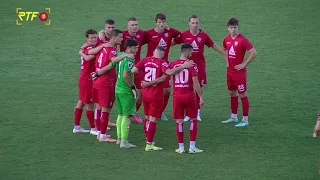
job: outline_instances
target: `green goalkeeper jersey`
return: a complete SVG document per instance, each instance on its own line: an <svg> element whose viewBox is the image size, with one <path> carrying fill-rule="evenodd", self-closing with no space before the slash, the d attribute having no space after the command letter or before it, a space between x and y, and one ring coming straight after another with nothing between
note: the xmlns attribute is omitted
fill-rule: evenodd
<svg viewBox="0 0 320 180"><path fill-rule="evenodd" d="M132 93L131 87L127 84L124 78L124 73L125 71L129 71L132 82L134 82L134 75L131 71L131 70L134 66L134 59L133 59L126 57L118 63L116 65L117 79L116 84L116 88L115 92L118 93ZM119 56L120 56L126 53L124 52L120 52L116 55Z"/></svg>

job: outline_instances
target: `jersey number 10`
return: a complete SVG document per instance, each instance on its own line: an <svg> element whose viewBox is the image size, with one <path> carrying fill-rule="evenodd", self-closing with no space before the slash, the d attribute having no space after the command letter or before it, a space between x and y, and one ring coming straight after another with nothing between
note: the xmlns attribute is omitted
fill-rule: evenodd
<svg viewBox="0 0 320 180"><path fill-rule="evenodd" d="M184 84L188 82L189 76L189 71L186 69L183 70L177 74L175 76L175 83L178 84Z"/></svg>

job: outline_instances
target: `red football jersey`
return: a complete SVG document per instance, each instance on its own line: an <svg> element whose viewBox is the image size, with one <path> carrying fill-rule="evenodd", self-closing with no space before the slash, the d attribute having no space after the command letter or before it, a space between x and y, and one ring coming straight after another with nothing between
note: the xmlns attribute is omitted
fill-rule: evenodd
<svg viewBox="0 0 320 180"><path fill-rule="evenodd" d="M159 33L157 32L153 29L146 31L146 42L144 43L148 44L147 52L146 57L150 57L153 56L153 53L157 46L163 46L165 49L165 53L163 59L167 61L168 61L168 55L170 50L171 44L173 39L178 37L180 33L181 32L175 29L171 28L169 30L165 30L163 33Z"/></svg>
<svg viewBox="0 0 320 180"><path fill-rule="evenodd" d="M135 64L136 64L140 61L141 57L140 56L141 52L141 48L143 44L145 41L145 31L141 30L138 30L138 31L135 37L130 36L128 30L124 30L126 31L123 31L123 40L120 46L120 51L123 52L125 51L125 44L126 40L131 39L135 39L138 43L139 47L137 52L135 56Z"/></svg>
<svg viewBox="0 0 320 180"><path fill-rule="evenodd" d="M196 65L186 69L185 69L174 75L173 79L174 89L173 87L173 92L174 96L183 96L187 95L190 96L195 95L195 93L193 83L193 77L197 77L197 70L198 72ZM185 61L186 60L182 60L178 59L173 61L169 64L169 68L172 69L181 66Z"/></svg>
<svg viewBox="0 0 320 180"><path fill-rule="evenodd" d="M147 57L143 59L137 64L136 63L136 68L143 72L143 81L150 82L157 79L158 78L165 74L165 73L168 69L168 63L160 59L152 57ZM145 88L143 88L143 96L152 98L157 97L163 98L163 83L159 83L159 84Z"/></svg>
<svg viewBox="0 0 320 180"><path fill-rule="evenodd" d="M102 68L106 66L111 62L111 58L116 56L117 55L117 51L116 47L107 47L100 50L100 52L96 55L95 68L96 66L96 71L98 71ZM116 81L116 71L114 67L113 69L106 73L102 75L94 81L94 88L104 87L109 86L114 86Z"/></svg>
<svg viewBox="0 0 320 180"><path fill-rule="evenodd" d="M86 60L82 57L81 58L81 70L79 76L79 80L91 80L91 76L90 74L95 71L95 60L93 59L88 61ZM88 55L88 51L94 47L87 45L83 48L82 47L82 52L87 55Z"/></svg>
<svg viewBox="0 0 320 180"><path fill-rule="evenodd" d="M231 71L236 71L238 70L234 69L235 66L242 63L243 62L246 51L247 51L253 48L253 46L246 37L241 34L240 34L235 38L234 39L230 36L232 35L229 35L224 38L223 45L224 48L227 49L228 55L228 61L229 65L228 70Z"/></svg>
<svg viewBox="0 0 320 180"><path fill-rule="evenodd" d="M180 36L175 39L174 42L177 44L187 43L192 45L193 49L193 51L191 59L196 63L198 68L200 69L204 69L205 67L204 47L206 45L207 47L211 47L215 44L214 43L207 33L200 29L200 32L196 35L191 34L190 31L191 30L184 31L184 32L180 34Z"/></svg>
<svg viewBox="0 0 320 180"><path fill-rule="evenodd" d="M106 39L101 39L98 35L97 40L97 41L96 45L99 46L100 44L109 42L111 40L107 37L104 38Z"/></svg>

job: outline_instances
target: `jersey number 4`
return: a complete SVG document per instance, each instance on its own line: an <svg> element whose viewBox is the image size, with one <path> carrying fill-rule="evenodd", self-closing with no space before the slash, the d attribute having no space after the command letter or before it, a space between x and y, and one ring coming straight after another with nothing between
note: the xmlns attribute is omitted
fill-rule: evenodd
<svg viewBox="0 0 320 180"><path fill-rule="evenodd" d="M184 84L188 82L189 76L189 71L186 69L184 69L184 70L180 72L177 74L175 74L175 83L178 84Z"/></svg>
<svg viewBox="0 0 320 180"><path fill-rule="evenodd" d="M146 67L145 70L146 73L144 79L146 80L144 81L150 82L156 79L156 68Z"/></svg>
<svg viewBox="0 0 320 180"><path fill-rule="evenodd" d="M101 65L102 65L103 53L100 53L100 55L98 59L98 68L102 68Z"/></svg>

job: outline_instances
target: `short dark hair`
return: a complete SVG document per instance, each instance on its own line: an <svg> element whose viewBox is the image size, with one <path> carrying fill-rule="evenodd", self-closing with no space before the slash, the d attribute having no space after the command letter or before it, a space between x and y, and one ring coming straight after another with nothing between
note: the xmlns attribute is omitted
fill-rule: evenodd
<svg viewBox="0 0 320 180"><path fill-rule="evenodd" d="M93 29L90 29L86 31L85 36L88 38L90 34L97 34L97 31Z"/></svg>
<svg viewBox="0 0 320 180"><path fill-rule="evenodd" d="M118 29L113 29L110 34L110 38L115 37L122 33L122 31Z"/></svg>
<svg viewBox="0 0 320 180"><path fill-rule="evenodd" d="M107 19L105 22L105 24L114 25L115 23L115 21L111 19Z"/></svg>
<svg viewBox="0 0 320 180"><path fill-rule="evenodd" d="M131 18L128 18L128 22L133 21L137 21L137 18L133 17L129 17Z"/></svg>
<svg viewBox="0 0 320 180"><path fill-rule="evenodd" d="M156 49L157 50L164 52L165 50L166 49L162 46L157 46Z"/></svg>
<svg viewBox="0 0 320 180"><path fill-rule="evenodd" d="M233 25L237 25L238 27L239 23L239 20L236 18L233 17L231 18L227 21L227 26Z"/></svg>
<svg viewBox="0 0 320 180"><path fill-rule="evenodd" d="M182 44L181 47L181 52L182 52L189 49L193 49L192 45L190 44Z"/></svg>
<svg viewBox="0 0 320 180"><path fill-rule="evenodd" d="M157 15L156 13L155 20L157 23L158 19L162 20L166 20L166 18L165 14L162 13L158 13Z"/></svg>
<svg viewBox="0 0 320 180"><path fill-rule="evenodd" d="M126 50L128 47L137 46L138 46L138 42L134 39L129 39L125 41L125 46Z"/></svg>
<svg viewBox="0 0 320 180"><path fill-rule="evenodd" d="M189 23L191 19L194 18L198 18L200 21L200 18L196 15L194 14L190 16L189 19Z"/></svg>

